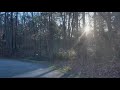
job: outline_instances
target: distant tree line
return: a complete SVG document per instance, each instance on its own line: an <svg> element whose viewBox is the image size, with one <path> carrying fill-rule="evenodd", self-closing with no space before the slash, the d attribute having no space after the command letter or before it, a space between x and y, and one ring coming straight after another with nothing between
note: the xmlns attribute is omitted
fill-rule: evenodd
<svg viewBox="0 0 120 90"><path fill-rule="evenodd" d="M87 37L89 36L84 35L82 37L80 41L79 39L80 37L84 31L84 29L87 23L88 19L92 29L92 38L94 39L91 39L92 45L95 49L94 50L95 56L99 57L101 55L106 55L106 53L111 56L119 56L120 50L119 42L120 38L119 36L120 32L119 27L120 29L120 13L118 12L0 12L0 56L7 57L36 57L40 58L43 57L47 57L51 59L53 59L55 54L62 50L66 51L71 49L72 48L76 51L77 55L83 57L84 59L87 55L88 42L86 38Z"/></svg>

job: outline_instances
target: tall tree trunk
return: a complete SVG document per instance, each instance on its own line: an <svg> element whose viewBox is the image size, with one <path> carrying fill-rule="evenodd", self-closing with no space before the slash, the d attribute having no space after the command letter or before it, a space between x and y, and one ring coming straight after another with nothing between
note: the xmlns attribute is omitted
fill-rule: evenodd
<svg viewBox="0 0 120 90"><path fill-rule="evenodd" d="M36 34L35 29L34 18L34 14L35 13L31 12L32 18L32 31L34 35L34 47L33 45L34 50L33 53L34 51L34 56L36 56Z"/></svg>
<svg viewBox="0 0 120 90"><path fill-rule="evenodd" d="M85 12L82 12L83 22L83 29L85 26Z"/></svg>
<svg viewBox="0 0 120 90"><path fill-rule="evenodd" d="M7 28L7 12L5 12L4 23L4 29L5 41L5 51L9 50L8 49L8 41L7 36L8 38L7 31L8 31ZM5 56L7 53L4 53Z"/></svg>
<svg viewBox="0 0 120 90"><path fill-rule="evenodd" d="M13 55L14 51L14 36L13 23L13 12L11 12L11 16L10 21L11 25L10 26L10 35L11 33L10 37L11 35L10 39L11 37L10 42L10 44L11 48L10 46L11 50L11 55Z"/></svg>
<svg viewBox="0 0 120 90"><path fill-rule="evenodd" d="M70 11L68 15L69 16L68 23L68 45L67 43L68 48L70 48L71 42L70 32L71 30L70 25L71 13Z"/></svg>
<svg viewBox="0 0 120 90"><path fill-rule="evenodd" d="M75 17L76 27L77 32L78 30L78 12L75 12Z"/></svg>
<svg viewBox="0 0 120 90"><path fill-rule="evenodd" d="M94 40L95 50L96 53L96 38L97 40L96 36L97 32L95 31L97 31L96 24L97 26L96 21L96 12L94 12L94 38L93 36Z"/></svg>
<svg viewBox="0 0 120 90"><path fill-rule="evenodd" d="M49 35L49 55L51 62L53 59L53 32L51 27L52 19L52 12L50 12L49 15L48 25Z"/></svg>
<svg viewBox="0 0 120 90"><path fill-rule="evenodd" d="M16 25L14 36L15 36L15 40L14 38L15 42L14 40L15 46L15 52L17 48L17 46L16 39L18 27L18 12L16 12L16 21L15 25L16 23L15 27Z"/></svg>
<svg viewBox="0 0 120 90"><path fill-rule="evenodd" d="M108 39L109 37L108 46L109 47L111 48L108 50L112 50L108 52L112 52L110 54L110 56L113 56L114 55L113 48L114 35L112 34L114 33L112 27L112 25L111 20L112 22L111 17L111 13L109 11L107 15L108 15L107 23L109 34L109 35Z"/></svg>
<svg viewBox="0 0 120 90"><path fill-rule="evenodd" d="M70 33L71 37L72 38L74 26L74 13L72 13L72 17L71 28L71 35Z"/></svg>
<svg viewBox="0 0 120 90"><path fill-rule="evenodd" d="M63 33L64 39L63 44L64 42L64 50L66 47L66 13L64 11L63 20Z"/></svg>
<svg viewBox="0 0 120 90"><path fill-rule="evenodd" d="M69 16L68 23L68 37L70 40L70 22L71 16L71 12L69 12Z"/></svg>
<svg viewBox="0 0 120 90"><path fill-rule="evenodd" d="M86 70L87 62L87 52L86 39L86 35L83 35L82 40L80 41L82 44L81 49L82 53L81 51L82 58L80 59L82 59L83 69ZM85 12L82 13L83 17L83 33L85 29L85 23L86 25L85 20Z"/></svg>

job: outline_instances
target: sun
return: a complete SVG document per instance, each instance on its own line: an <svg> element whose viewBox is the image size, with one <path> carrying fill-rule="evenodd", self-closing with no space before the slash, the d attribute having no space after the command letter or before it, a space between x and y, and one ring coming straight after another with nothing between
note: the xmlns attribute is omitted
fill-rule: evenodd
<svg viewBox="0 0 120 90"><path fill-rule="evenodd" d="M86 25L84 30L85 30L86 35L88 35L89 34L91 29L90 25Z"/></svg>

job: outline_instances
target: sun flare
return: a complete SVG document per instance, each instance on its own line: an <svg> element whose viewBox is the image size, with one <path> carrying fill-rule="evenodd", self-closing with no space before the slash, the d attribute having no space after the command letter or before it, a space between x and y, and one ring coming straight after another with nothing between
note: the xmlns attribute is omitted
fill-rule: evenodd
<svg viewBox="0 0 120 90"><path fill-rule="evenodd" d="M91 29L90 25L86 25L85 28L85 32L87 36L89 34Z"/></svg>

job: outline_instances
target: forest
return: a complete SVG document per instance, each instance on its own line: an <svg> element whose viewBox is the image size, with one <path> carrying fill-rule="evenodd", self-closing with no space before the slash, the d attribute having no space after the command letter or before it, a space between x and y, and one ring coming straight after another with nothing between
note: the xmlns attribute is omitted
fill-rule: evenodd
<svg viewBox="0 0 120 90"><path fill-rule="evenodd" d="M120 77L120 22L120 12L0 12L0 57L3 58L25 58L29 60L30 59L38 61L42 61L40 60L46 61L46 60L53 63L59 68L63 67L65 72L66 70L70 75L74 74L73 77Z"/></svg>

